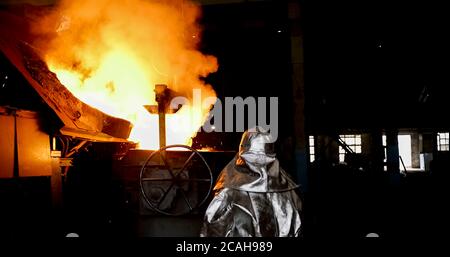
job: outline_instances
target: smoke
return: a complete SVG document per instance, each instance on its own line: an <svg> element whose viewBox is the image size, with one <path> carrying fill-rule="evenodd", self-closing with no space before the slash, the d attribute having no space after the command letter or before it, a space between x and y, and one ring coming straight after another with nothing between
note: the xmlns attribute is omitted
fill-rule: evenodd
<svg viewBox="0 0 450 257"><path fill-rule="evenodd" d="M139 125L143 110L143 105L154 104L154 84L166 84L172 89L192 99L192 89L201 89L203 98L215 96L214 90L201 79L218 69L216 57L203 54L197 49L201 36L201 29L198 23L200 16L200 8L190 1L176 0L159 1L155 0L79 0L75 1L63 0L57 3L56 9L31 28L36 36L35 46L42 49L43 57L50 69L55 72L60 80L72 93L83 101L111 115L130 120L135 126ZM192 112L201 112L202 119L193 121L193 131L198 130L209 110L191 110Z"/></svg>

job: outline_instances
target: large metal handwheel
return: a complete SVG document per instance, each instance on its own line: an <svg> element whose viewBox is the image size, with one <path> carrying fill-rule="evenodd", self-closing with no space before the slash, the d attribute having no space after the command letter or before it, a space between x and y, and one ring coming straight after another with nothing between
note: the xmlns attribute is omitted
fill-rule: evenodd
<svg viewBox="0 0 450 257"><path fill-rule="evenodd" d="M164 215L176 216L189 213L201 206L208 198L212 189L213 183L213 176L209 166L201 154L191 147L184 145L171 145L162 148L152 153L143 164L140 173L140 189L144 200L153 210ZM181 148L188 151L167 151L171 149L174 150ZM189 156L184 162L179 155ZM179 156L167 156L176 154Z"/></svg>

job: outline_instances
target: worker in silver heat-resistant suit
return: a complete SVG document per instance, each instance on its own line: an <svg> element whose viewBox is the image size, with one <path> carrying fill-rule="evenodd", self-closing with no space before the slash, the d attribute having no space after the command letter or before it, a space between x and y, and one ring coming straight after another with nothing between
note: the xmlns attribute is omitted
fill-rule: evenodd
<svg viewBox="0 0 450 257"><path fill-rule="evenodd" d="M257 127L253 132L246 131L242 137L238 154L221 172L214 188L215 196L208 207L205 215L200 237L280 237L299 236L301 227L301 211L302 203L300 198L295 191L298 187L290 178L288 174L280 167L275 155L273 141L270 134L265 132L262 128Z"/></svg>

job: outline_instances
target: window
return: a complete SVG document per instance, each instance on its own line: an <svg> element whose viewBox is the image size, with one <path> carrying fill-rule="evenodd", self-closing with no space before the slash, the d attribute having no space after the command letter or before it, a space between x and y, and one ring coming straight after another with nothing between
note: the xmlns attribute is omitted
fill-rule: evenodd
<svg viewBox="0 0 450 257"><path fill-rule="evenodd" d="M353 152L357 153L361 153L361 135L340 135L340 137L350 148ZM345 157L346 151L340 145L339 148L339 162L343 162L345 161Z"/></svg>
<svg viewBox="0 0 450 257"><path fill-rule="evenodd" d="M438 133L437 136L437 143L438 151L449 151L449 133L447 132L445 133Z"/></svg>
<svg viewBox="0 0 450 257"><path fill-rule="evenodd" d="M314 162L315 158L315 151L314 136L309 136L309 152L310 162Z"/></svg>
<svg viewBox="0 0 450 257"><path fill-rule="evenodd" d="M399 156L400 156L403 163L399 160L400 162L400 170L404 170L404 169L403 164L407 167L405 168L411 168L412 166L412 143L411 134L403 134L398 136L397 135ZM387 144L386 135L383 135L382 137L384 152L384 158L383 160L385 164L387 161ZM385 171L387 169L386 165L385 167Z"/></svg>
<svg viewBox="0 0 450 257"><path fill-rule="evenodd" d="M412 150L411 139L411 135L398 135L398 141L399 155L401 158L401 160L407 169L412 167ZM404 168L400 162L400 170L403 170Z"/></svg>

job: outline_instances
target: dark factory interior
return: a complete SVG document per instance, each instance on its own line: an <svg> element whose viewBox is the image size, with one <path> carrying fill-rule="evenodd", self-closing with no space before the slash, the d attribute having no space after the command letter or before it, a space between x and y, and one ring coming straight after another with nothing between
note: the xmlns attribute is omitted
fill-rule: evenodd
<svg viewBox="0 0 450 257"><path fill-rule="evenodd" d="M175 51L169 58L177 68L167 68L187 84L198 83L203 90L210 85L218 99L225 103L227 98L260 99L277 99L276 112L264 112L265 120L273 122L278 132L275 144L276 157L280 165L299 187L295 189L301 199L301 238L364 238L370 235L385 238L437 238L449 228L447 171L450 167L449 137L450 119L446 116L450 65L448 26L450 20L444 5L437 1L414 1L230 0L128 0L147 9L146 1L173 7L173 19L186 27L176 28L174 34L150 37L146 34L157 30L137 26L124 9L120 25L130 20L127 31L135 25L139 33L131 33L129 37L139 41L131 47L145 58ZM79 35L80 41L44 41L50 38L36 33L36 27L48 31L62 28L45 22L59 7L59 0L2 0L0 7L0 237L65 237L71 235L82 237L199 237L207 208L215 196L214 186L219 180L219 175L238 153L243 132L252 127L249 121L241 131L231 123L232 130L194 131L188 143L174 141L169 130L171 114L175 118L184 109L170 109L167 104L178 91L177 82L152 80L141 93L130 85L130 96L149 93L146 107L156 128L143 136L160 144L147 149L131 138L134 120L116 115L84 101L77 91L63 82L52 60L70 58L70 52L87 41L99 45L84 52L107 48L105 44ZM171 41L161 49L149 50L179 32L190 33L188 22L194 22L198 33L188 37L197 40L194 48L189 42L186 50ZM75 28L79 20L93 13L77 13L65 29ZM134 68L133 63L116 63L123 74ZM168 16L166 21L155 22L148 26L173 27ZM117 24L105 17L106 23L91 23L93 32L104 24ZM196 6L197 20L187 14L193 2ZM251 107L240 109L250 122ZM213 56L217 62L217 68L212 67L206 56ZM120 36L109 41L123 45ZM111 98L112 104L121 105L119 98ZM74 70L85 64L81 63L70 64ZM236 116L240 111L232 107L231 112ZM95 13L108 12L100 7ZM102 0L97 3L121 2ZM122 98L128 97L128 93L120 93ZM181 170L175 176L172 170ZM228 118L222 124L227 127Z"/></svg>

